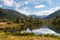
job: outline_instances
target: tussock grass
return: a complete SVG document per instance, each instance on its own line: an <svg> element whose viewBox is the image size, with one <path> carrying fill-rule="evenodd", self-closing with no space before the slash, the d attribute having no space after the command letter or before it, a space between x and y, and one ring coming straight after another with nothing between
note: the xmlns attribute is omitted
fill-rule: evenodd
<svg viewBox="0 0 60 40"><path fill-rule="evenodd" d="M10 35L7 33L0 31L0 40L60 40L60 37L54 37L42 36L18 36ZM26 32L25 34L27 34ZM30 32L30 34L31 34L31 33Z"/></svg>

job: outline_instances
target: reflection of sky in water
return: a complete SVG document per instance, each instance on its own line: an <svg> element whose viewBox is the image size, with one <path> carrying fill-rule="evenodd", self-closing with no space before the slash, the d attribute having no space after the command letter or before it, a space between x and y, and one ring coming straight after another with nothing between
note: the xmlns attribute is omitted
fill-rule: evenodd
<svg viewBox="0 0 60 40"><path fill-rule="evenodd" d="M49 34L60 35L60 34L59 34L52 30L46 27L41 27L43 28L32 30L32 31L28 29L25 31L21 31L24 32L34 32L36 34Z"/></svg>
<svg viewBox="0 0 60 40"><path fill-rule="evenodd" d="M54 31L48 28L42 28L34 30L31 31L37 34L42 34L40 33L45 34L57 34L55 35L59 34Z"/></svg>

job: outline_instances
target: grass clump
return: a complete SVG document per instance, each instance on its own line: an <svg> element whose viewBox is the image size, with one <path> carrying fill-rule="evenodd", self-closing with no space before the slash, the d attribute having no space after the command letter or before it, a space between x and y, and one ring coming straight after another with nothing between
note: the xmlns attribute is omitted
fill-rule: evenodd
<svg viewBox="0 0 60 40"><path fill-rule="evenodd" d="M17 32L12 34L12 35L19 36L35 36L35 35L32 31L32 33L27 32L29 33L25 33Z"/></svg>

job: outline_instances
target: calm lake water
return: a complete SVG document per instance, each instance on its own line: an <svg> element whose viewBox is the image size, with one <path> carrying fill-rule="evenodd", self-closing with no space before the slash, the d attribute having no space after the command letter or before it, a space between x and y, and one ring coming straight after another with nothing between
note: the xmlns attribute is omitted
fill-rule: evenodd
<svg viewBox="0 0 60 40"><path fill-rule="evenodd" d="M60 36L59 30L58 30L54 28L55 26L53 28L53 26L41 25L40 26L38 25L39 26L33 25L29 25L29 27L28 25L26 29L21 31L21 33L28 32L32 32L38 35L39 34L52 34Z"/></svg>

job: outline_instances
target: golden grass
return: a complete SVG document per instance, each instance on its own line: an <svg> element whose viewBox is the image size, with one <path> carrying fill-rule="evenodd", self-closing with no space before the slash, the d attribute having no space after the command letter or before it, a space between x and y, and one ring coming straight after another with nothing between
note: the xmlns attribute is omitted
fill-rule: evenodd
<svg viewBox="0 0 60 40"><path fill-rule="evenodd" d="M0 28L4 28L11 27L9 28L14 27L19 27L20 25L21 24L17 24L13 23L14 24L8 24L0 25Z"/></svg>
<svg viewBox="0 0 60 40"><path fill-rule="evenodd" d="M4 32L0 32L0 40L60 40L60 37L56 38L57 37L50 37L38 36L18 36L6 35Z"/></svg>
<svg viewBox="0 0 60 40"><path fill-rule="evenodd" d="M9 35L1 31L0 32L0 40L60 40L60 36L59 38L57 37L58 38L54 37L50 37L40 36L15 36ZM19 24L8 24L10 25L4 24L6 25L0 25L0 27L4 27L2 28L9 27L19 27Z"/></svg>
<svg viewBox="0 0 60 40"><path fill-rule="evenodd" d="M0 39L1 40L60 40L60 38L56 38L48 37L43 37L31 36L11 36L5 37L1 36Z"/></svg>

